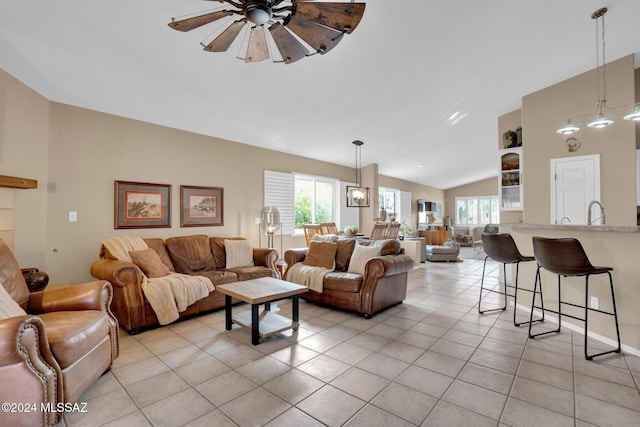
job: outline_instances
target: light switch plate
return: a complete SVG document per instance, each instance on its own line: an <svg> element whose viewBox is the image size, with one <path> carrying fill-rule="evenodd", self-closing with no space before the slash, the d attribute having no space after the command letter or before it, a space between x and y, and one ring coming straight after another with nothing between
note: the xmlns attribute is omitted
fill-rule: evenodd
<svg viewBox="0 0 640 427"><path fill-rule="evenodd" d="M68 216L69 223L70 222L77 222L77 212L75 211L69 211Z"/></svg>

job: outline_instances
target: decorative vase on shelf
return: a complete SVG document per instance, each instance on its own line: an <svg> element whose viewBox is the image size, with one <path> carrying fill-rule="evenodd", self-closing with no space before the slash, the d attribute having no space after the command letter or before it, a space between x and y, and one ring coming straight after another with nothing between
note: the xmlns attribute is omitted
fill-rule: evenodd
<svg viewBox="0 0 640 427"><path fill-rule="evenodd" d="M380 221L386 221L387 217L387 212L384 208L380 210L379 218L380 216Z"/></svg>

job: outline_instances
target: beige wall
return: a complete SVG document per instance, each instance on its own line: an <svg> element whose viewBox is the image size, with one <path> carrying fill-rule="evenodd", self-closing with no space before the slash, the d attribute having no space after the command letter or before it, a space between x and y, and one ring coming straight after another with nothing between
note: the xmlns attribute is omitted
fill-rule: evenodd
<svg viewBox="0 0 640 427"><path fill-rule="evenodd" d="M607 224L616 225L636 225L636 179L635 148L636 144L635 125L618 117L614 125L601 129L590 129L583 125L578 133L571 135L581 141L580 150L569 153L565 141L568 136L556 134L556 130L564 125L568 117L586 113L594 113L586 118L595 117L596 83L596 71L592 70L524 97L522 105L523 115L523 142L524 222L529 223L550 224L550 159L596 154L600 154L601 174L601 200L605 207ZM632 104L635 98L634 79L634 59L632 55L607 64L607 105L618 106Z"/></svg>
<svg viewBox="0 0 640 427"><path fill-rule="evenodd" d="M265 169L286 172L298 172L331 177L350 182L355 174L353 168L346 167L132 120L62 104L50 102L4 72L0 70L0 174L37 179L40 186L35 190L20 190L15 192L15 254L21 266L36 266L49 273L52 282L67 281L73 283L90 280L89 267L95 259L99 242L108 237L130 235L145 237L166 237L199 233L218 236L245 236L256 246L260 238L255 220L263 206L263 173ZM115 230L113 220L115 180L171 184L172 228ZM224 225L219 227L200 227L180 228L180 184L224 187ZM379 183L420 195L439 191L432 188L382 177ZM363 182L373 188L378 187L377 164L363 168ZM304 238L300 236L283 236L283 248L304 246ZM361 209L361 223L372 222L378 211ZM68 211L77 211L78 222L68 222ZM275 240L276 248L280 246L279 235Z"/></svg>
<svg viewBox="0 0 640 427"><path fill-rule="evenodd" d="M18 190L14 191L14 203L17 209L14 216L14 251L24 267L45 265L45 252L47 251L46 226L48 212L47 181L48 172L49 104L47 100L0 69L0 174L25 178L36 179L38 183L38 189Z"/></svg>

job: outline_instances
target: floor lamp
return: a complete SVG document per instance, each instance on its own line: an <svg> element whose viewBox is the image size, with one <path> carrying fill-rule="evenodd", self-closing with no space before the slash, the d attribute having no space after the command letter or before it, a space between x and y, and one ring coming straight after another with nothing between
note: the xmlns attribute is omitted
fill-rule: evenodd
<svg viewBox="0 0 640 427"><path fill-rule="evenodd" d="M286 267L286 263L282 257L282 226L280 218L280 210L274 206L265 206L260 213L260 230L261 234L265 234L267 237L267 244L268 248L273 248L273 236L279 229L280 233L280 243L281 248L277 264L280 275L284 274L284 271Z"/></svg>

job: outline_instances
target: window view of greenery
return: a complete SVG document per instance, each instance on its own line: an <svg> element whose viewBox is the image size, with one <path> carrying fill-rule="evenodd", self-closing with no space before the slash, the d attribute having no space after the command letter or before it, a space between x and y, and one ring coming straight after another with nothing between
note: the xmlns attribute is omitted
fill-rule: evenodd
<svg viewBox="0 0 640 427"><path fill-rule="evenodd" d="M301 230L303 224L307 224L327 222L334 222L335 183L309 178L295 177L295 230Z"/></svg>
<svg viewBox="0 0 640 427"><path fill-rule="evenodd" d="M456 224L464 224L475 225L482 224L499 223L499 206L497 197L478 198L476 197L466 197L464 198L456 198Z"/></svg>

